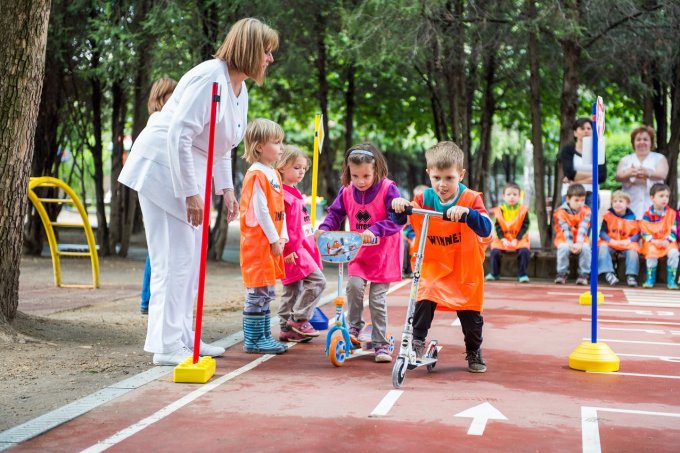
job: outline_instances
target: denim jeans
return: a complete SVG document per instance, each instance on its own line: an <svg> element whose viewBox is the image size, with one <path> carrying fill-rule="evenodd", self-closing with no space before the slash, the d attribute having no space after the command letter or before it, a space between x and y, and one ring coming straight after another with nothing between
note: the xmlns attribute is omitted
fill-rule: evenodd
<svg viewBox="0 0 680 453"><path fill-rule="evenodd" d="M557 274L569 274L569 259L571 254L569 245L565 243L560 245L557 249ZM592 253L590 245L584 244L579 254L577 255L579 260L578 273L581 274L589 274L591 265L591 253Z"/></svg>
<svg viewBox="0 0 680 453"><path fill-rule="evenodd" d="M637 277L639 273L639 261L638 252L634 250L627 250L621 251L611 248L606 245L599 246L598 259L598 274L614 273L613 259L617 253L625 253L625 274Z"/></svg>

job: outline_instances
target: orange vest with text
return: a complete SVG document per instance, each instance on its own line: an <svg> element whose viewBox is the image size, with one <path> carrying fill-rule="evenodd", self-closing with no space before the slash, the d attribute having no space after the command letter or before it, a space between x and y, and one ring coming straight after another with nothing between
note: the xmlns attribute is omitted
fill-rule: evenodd
<svg viewBox="0 0 680 453"><path fill-rule="evenodd" d="M481 312L483 307L484 287L483 261L490 238L481 238L464 223L446 221L431 216L428 229L416 301L428 300L438 304L437 310L472 310ZM460 196L456 206L471 207L476 197L482 194L466 188ZM416 235L414 242L419 243L423 222L423 215L413 214L410 219ZM423 206L423 195L419 194L414 200L414 208L434 209L430 206Z"/></svg>
<svg viewBox="0 0 680 453"><path fill-rule="evenodd" d="M583 206L579 212L575 214L569 214L566 210L562 209L555 210L554 219L555 232L554 245L557 247L562 244L566 243L566 239L565 234L560 225L559 218L567 222L571 229L571 234L574 242L576 242L578 231L578 227L580 223L586 216L590 212L590 208ZM584 245L589 243L590 239L588 234L586 234L584 240Z"/></svg>
<svg viewBox="0 0 680 453"><path fill-rule="evenodd" d="M676 215L676 211L668 207L662 221L656 222L651 222L643 220L640 221L640 228L643 234L651 234L653 239L662 240L666 239L670 234ZM642 254L647 258L660 258L666 256L670 250L678 250L678 246L677 241L669 243L666 247L659 247L643 239Z"/></svg>
<svg viewBox="0 0 680 453"><path fill-rule="evenodd" d="M281 235L285 213L283 190L279 176L279 184L282 192L277 192L261 171L247 171L243 183L240 205L240 263L244 287L253 288L276 285L276 280L284 277L284 267L283 256L272 256L270 244L263 230L259 225L252 227L246 225L246 218L254 193L254 184L257 180L266 197L269 213L279 235Z"/></svg>
<svg viewBox="0 0 680 453"><path fill-rule="evenodd" d="M526 216L528 212L528 208L524 205L521 205L517 214L512 220L506 220L503 215L500 207L496 207L492 209L492 213L499 224L505 238L509 241L516 239ZM509 245L506 247L502 242L502 238L494 238L491 243L490 249L498 249L506 251L515 251L521 248L530 248L530 243L528 230L521 239L517 241L515 246Z"/></svg>
<svg viewBox="0 0 680 453"><path fill-rule="evenodd" d="M607 233L612 240L626 240L640 232L639 222L636 220L630 220L619 217L610 211L607 211L602 218L606 222L608 231ZM629 241L624 245L612 244L599 238L598 243L599 246L606 245L615 250L633 250L639 253L640 249L639 243Z"/></svg>

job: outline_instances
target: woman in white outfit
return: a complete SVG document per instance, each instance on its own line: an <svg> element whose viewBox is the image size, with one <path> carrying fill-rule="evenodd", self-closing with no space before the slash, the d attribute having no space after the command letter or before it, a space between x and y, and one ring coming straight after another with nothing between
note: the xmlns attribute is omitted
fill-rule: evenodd
<svg viewBox="0 0 680 453"><path fill-rule="evenodd" d="M194 333L193 328L193 308L197 290L203 211L212 86L213 82L219 83L220 94L215 135L213 178L215 193L223 195L230 222L237 216L239 207L235 197L231 171L231 150L241 142L247 124L248 96L245 80L251 78L260 86L269 64L273 62L272 52L278 48L278 33L255 18L239 20L230 30L214 59L199 64L184 75L155 121L144 129L138 137L119 178L121 183L137 191L144 219L147 242L151 263L151 295L145 351L153 353L153 363L159 365L176 365L192 354ZM201 342L200 354L214 356L224 354L224 349Z"/></svg>
<svg viewBox="0 0 680 453"><path fill-rule="evenodd" d="M633 130L631 134L631 143L635 152L622 158L617 167L616 180L622 183L623 191L629 194L631 198L631 208L637 219L641 219L645 211L651 203L650 198L650 188L656 183L663 183L668 174L669 168L668 161L662 154L652 151L655 146L655 134L654 129L648 126L642 126Z"/></svg>

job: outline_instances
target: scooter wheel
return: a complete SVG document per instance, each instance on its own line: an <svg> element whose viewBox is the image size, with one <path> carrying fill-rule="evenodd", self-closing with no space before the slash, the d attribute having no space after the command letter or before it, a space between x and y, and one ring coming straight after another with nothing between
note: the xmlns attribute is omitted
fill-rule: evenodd
<svg viewBox="0 0 680 453"><path fill-rule="evenodd" d="M398 357L393 367L392 374L392 381L393 385L396 389L400 388L404 381L407 368L406 361L404 357Z"/></svg>
<svg viewBox="0 0 680 453"><path fill-rule="evenodd" d="M391 355L394 352L395 346L394 347L395 340L394 336L390 332L387 333L388 343L388 350Z"/></svg>
<svg viewBox="0 0 680 453"><path fill-rule="evenodd" d="M438 357L438 352L436 348L437 347L435 347L429 356L431 358L436 360L430 364L427 365L427 370L428 372L432 372L433 371L435 367L437 362L436 361Z"/></svg>
<svg viewBox="0 0 680 453"><path fill-rule="evenodd" d="M348 351L343 338L341 335L337 335L332 338L329 348L329 356L331 363L337 367L339 367L343 365L347 357Z"/></svg>

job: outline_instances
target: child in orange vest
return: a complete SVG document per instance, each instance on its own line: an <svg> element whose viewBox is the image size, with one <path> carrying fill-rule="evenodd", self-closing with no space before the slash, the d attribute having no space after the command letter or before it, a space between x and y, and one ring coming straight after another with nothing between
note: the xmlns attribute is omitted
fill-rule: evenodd
<svg viewBox="0 0 680 453"><path fill-rule="evenodd" d="M615 286L619 280L614 272L613 257L620 253L625 253L626 263L626 281L628 286L636 288L639 271L639 258L638 253L640 249L639 245L640 235L639 223L636 219L634 212L630 209L631 199L629 194L618 189L611 196L612 207L604 214L599 236L598 269L600 275L605 274L606 281L610 286Z"/></svg>
<svg viewBox="0 0 680 453"><path fill-rule="evenodd" d="M243 310L244 351L248 353L277 354L285 352L288 348L274 339L271 334L270 303L274 298L276 281L284 277L284 263L282 254L288 238L285 221L284 196L280 174L272 167L283 153L283 142L284 134L282 128L274 122L266 119L255 119L247 126L245 134L245 151L243 158L252 164L246 173L243 183L240 204L240 262L246 295L244 311Z"/></svg>
<svg viewBox="0 0 680 453"><path fill-rule="evenodd" d="M486 277L486 281L494 281L499 279L502 253L517 252L518 270L518 282L523 283L529 283L527 271L530 255L530 244L528 231L529 223L528 208L524 205L519 203L521 189L515 182L508 182L505 186L503 192L504 203L500 206L492 209L492 213L496 220L495 228L497 237L491 243L491 259L492 271Z"/></svg>
<svg viewBox="0 0 680 453"><path fill-rule="evenodd" d="M289 241L285 244L283 253L285 269L285 276L282 280L283 292L279 306L280 331L279 340L283 342L306 342L319 335L309 321L327 283L322 270L321 256L315 241L310 216L305 206L302 195L296 186L303 178L307 170L309 159L303 151L293 145L286 145L282 156L275 165L282 178L284 192L285 216Z"/></svg>
<svg viewBox="0 0 680 453"><path fill-rule="evenodd" d="M436 218L431 218L427 233L429 239L426 243L420 275L421 281L418 289L413 324L413 346L418 358L422 359L425 348L425 340L432 323L436 309L456 311L463 331L469 372L482 373L488 369L481 352L483 321L482 313L484 290L484 278L483 263L486 247L491 239L492 224L480 193L471 190L461 183L465 175L463 152L454 142L439 142L426 151L425 155L428 174L432 185L411 202L401 198L393 200L392 205L395 213L402 213L407 206L444 212L454 221L446 221ZM416 233L416 243L422 232L423 216L413 215L410 220ZM400 223L407 222L404 215L394 217ZM464 217L464 222L458 222Z"/></svg>
<svg viewBox="0 0 680 453"><path fill-rule="evenodd" d="M658 262L659 257L667 256L667 288L672 289L678 289L678 285L675 281L679 257L677 237L676 211L668 206L670 195L670 188L666 184L656 183L650 189L652 204L644 214L640 224L643 239L642 252L646 259L647 273L643 287L648 288L654 287Z"/></svg>
<svg viewBox="0 0 680 453"><path fill-rule="evenodd" d="M586 190L581 184L571 184L568 189L565 203L556 210L554 216L554 222L555 233L554 244L557 249L557 274L555 284L566 284L569 270L569 258L571 254L579 255L579 262L578 277L576 281L576 285L588 285L591 266L591 250L588 235L590 229L591 211L585 204Z"/></svg>

